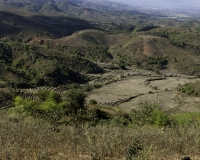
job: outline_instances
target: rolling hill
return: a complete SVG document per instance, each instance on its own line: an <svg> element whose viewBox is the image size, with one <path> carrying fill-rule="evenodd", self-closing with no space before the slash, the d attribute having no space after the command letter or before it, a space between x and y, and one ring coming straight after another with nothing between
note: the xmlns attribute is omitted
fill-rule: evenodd
<svg viewBox="0 0 200 160"><path fill-rule="evenodd" d="M0 21L1 25L0 37L8 35L17 34L21 32L26 32L26 34L34 35L37 36L56 37L60 37L69 35L77 31L85 29L90 29L95 28L94 25L86 21L80 19L67 17L58 17L38 15L27 17L22 16L8 12L0 11L1 23Z"/></svg>
<svg viewBox="0 0 200 160"><path fill-rule="evenodd" d="M0 0L0 11L7 11L24 16L36 14L40 14L56 16L71 16L83 19L90 21L98 22L103 22L110 23L110 22L119 24L124 23L132 24L143 23L147 21L152 21L153 18L151 18L146 14L144 14L138 11L134 11L129 9L129 7L116 3L109 1L78 1L60 0L55 1L51 0L37 1L23 0L19 1L11 0L8 1ZM145 16L145 21L144 19Z"/></svg>
<svg viewBox="0 0 200 160"><path fill-rule="evenodd" d="M167 19L157 19L134 11L130 12L110 11L99 11L89 8L83 8L76 4L66 0L56 2L50 1L35 1L35 6L39 6L37 14L23 10L26 5L30 5L31 1L19 1L25 5L16 6L14 11L23 11L26 15L20 14L16 14L6 11L0 11L0 33L1 55L2 59L1 68L1 86L34 87L44 85L52 86L65 85L72 83L84 83L88 81L87 74L97 74L106 72L106 67L101 66L115 66L114 69L124 69L128 66L134 66L143 69L147 69L156 72L163 69L173 69L181 73L199 76L199 42L199 22L194 20L182 21L184 22ZM86 16L89 20L95 19L96 22L83 20ZM67 15L75 15L80 18L75 18ZM7 56L5 51L11 53L11 56ZM80 4L83 1L75 1ZM8 1L13 3L16 1Z"/></svg>

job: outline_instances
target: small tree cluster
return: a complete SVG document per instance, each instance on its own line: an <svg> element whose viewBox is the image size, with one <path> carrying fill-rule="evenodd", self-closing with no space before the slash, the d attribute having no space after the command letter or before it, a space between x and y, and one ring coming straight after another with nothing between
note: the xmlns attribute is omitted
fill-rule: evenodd
<svg viewBox="0 0 200 160"><path fill-rule="evenodd" d="M33 116L37 116L53 121L51 120L56 121L66 115L77 115L79 111L84 110L85 108L85 99L86 95L80 90L74 90L74 89L69 91L64 95L64 99L58 94L53 91L42 91L37 94L38 98L38 100L36 101L25 99L19 96L15 97L14 102L14 107L10 110L17 114L23 116L29 116L29 115Z"/></svg>

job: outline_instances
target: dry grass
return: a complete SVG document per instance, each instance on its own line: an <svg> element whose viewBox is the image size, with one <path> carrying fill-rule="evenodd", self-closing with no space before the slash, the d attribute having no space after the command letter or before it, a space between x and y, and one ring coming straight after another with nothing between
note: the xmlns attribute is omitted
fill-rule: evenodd
<svg viewBox="0 0 200 160"><path fill-rule="evenodd" d="M39 160L50 159L60 160L64 159L73 160L77 159L94 160L99 159L103 160L107 159L111 160L124 159L127 155L125 151L138 148L132 148L129 146L137 146L137 142L142 148L142 150L137 151L139 160L161 160L170 159L177 160L186 155L190 156L194 160L199 159L200 143L200 126L182 127L161 129L147 126L141 127L118 127L110 125L92 126L87 125L81 126L59 126L54 128L49 124L41 120L37 120L32 118L27 118L23 120L19 120L6 117L5 111L1 111L0 130L0 160L28 160L35 159Z"/></svg>

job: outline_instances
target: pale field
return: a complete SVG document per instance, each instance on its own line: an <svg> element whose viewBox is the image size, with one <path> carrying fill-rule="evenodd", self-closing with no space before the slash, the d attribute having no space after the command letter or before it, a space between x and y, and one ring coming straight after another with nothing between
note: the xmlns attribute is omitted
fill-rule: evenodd
<svg viewBox="0 0 200 160"><path fill-rule="evenodd" d="M137 109L141 103L146 103L156 104L166 111L200 111L199 102L200 98L183 97L177 92L176 88L180 85L185 84L191 82L199 81L200 79L196 78L191 78L185 75L177 74L177 76L171 77L166 77L166 79L150 81L149 85L145 83L145 79L146 80L150 78L147 76L131 76L121 81L118 81L104 86L98 89L95 89L90 92L87 98L88 103L90 99L95 99L100 105L105 106L109 103L113 103L122 99L128 98L132 96L138 96L133 98L129 101L118 104L113 106L119 108L124 111L128 112L132 109ZM163 73L166 74L171 75L174 73L168 72Z"/></svg>

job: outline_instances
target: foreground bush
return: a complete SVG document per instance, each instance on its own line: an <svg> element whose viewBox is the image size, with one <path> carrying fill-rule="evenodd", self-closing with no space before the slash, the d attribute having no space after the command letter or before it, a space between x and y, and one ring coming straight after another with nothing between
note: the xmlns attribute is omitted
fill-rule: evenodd
<svg viewBox="0 0 200 160"><path fill-rule="evenodd" d="M82 91L78 90L71 90L65 95L64 99L60 98L62 97L56 93L52 91L39 92L37 95L39 99L37 100L28 100L18 96L14 99L14 107L9 111L14 114L18 114L18 116L23 116L21 117L28 116L41 117L47 119L51 121L57 121L63 117L64 116L70 114L70 115L74 115L78 114L78 112L85 109L85 95Z"/></svg>

